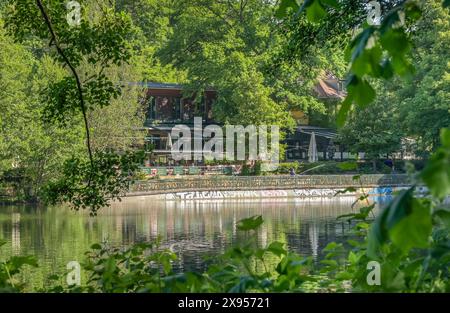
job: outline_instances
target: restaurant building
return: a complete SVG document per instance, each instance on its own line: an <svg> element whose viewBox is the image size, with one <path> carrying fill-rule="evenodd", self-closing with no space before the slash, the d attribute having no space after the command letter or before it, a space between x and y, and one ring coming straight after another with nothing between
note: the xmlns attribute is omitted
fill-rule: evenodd
<svg viewBox="0 0 450 313"><path fill-rule="evenodd" d="M183 93L183 86L178 84L148 82L142 84L146 90L145 104L146 108L146 119L143 127L146 134L145 141L148 154L146 163L151 166L160 165L174 165L178 163L171 158L172 142L178 138L172 138L171 131L175 125L182 124L194 128L194 117L201 117L203 127L212 124L220 124L214 121L212 108L218 93L213 89L207 89L200 95L196 94L186 97ZM307 113L297 111L290 111L298 126L294 131L288 135L285 141L287 145L285 160L308 160L308 149L313 132L315 137L317 145L318 159L343 158L339 145L335 144L336 133L334 129L310 125ZM314 90L319 99L324 99L337 104L345 96L343 90L341 81L329 75L324 79L320 79ZM183 161L193 163L199 161Z"/></svg>

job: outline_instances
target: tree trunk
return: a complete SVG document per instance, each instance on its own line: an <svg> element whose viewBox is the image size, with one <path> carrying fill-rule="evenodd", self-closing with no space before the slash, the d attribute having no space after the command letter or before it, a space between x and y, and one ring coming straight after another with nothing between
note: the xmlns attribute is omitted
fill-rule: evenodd
<svg viewBox="0 0 450 313"><path fill-rule="evenodd" d="M375 174L377 170L377 168L376 161L378 160L374 159L372 160L373 170Z"/></svg>

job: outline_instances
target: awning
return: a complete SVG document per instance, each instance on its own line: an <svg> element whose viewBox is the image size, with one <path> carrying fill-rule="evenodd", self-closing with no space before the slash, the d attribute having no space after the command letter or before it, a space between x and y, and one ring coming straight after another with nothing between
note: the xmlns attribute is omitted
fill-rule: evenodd
<svg viewBox="0 0 450 313"><path fill-rule="evenodd" d="M319 137L323 137L329 139L335 139L337 136L337 132L332 129L310 126L300 126L297 128L297 132L303 133L305 134L312 135L313 132L317 138L318 135Z"/></svg>

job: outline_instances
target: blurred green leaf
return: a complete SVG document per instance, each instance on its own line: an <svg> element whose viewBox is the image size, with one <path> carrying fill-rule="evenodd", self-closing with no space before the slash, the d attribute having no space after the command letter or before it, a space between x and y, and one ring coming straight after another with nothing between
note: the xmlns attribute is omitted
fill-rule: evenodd
<svg viewBox="0 0 450 313"><path fill-rule="evenodd" d="M371 228L368 240L368 255L375 258L378 254L381 246L387 243L389 239L400 249L404 252L408 252L412 248L423 248L427 246L432 227L432 222L429 207L424 205L417 199L413 195L414 187L401 192L383 211L376 219Z"/></svg>
<svg viewBox="0 0 450 313"><path fill-rule="evenodd" d="M14 256L10 258L8 262L9 263L12 270L16 270L21 268L24 265L29 265L34 267L38 267L38 265L37 260L35 256Z"/></svg>
<svg viewBox="0 0 450 313"><path fill-rule="evenodd" d="M450 128L444 128L443 130L442 128L440 135L441 143L443 147L448 148L450 149Z"/></svg>
<svg viewBox="0 0 450 313"><path fill-rule="evenodd" d="M395 245L405 252L407 252L412 248L426 248L428 244L428 239L431 233L432 225L430 212L428 207L424 206L416 199L412 199L409 207L401 207L396 210L403 210L408 211L406 215L401 214L402 218L396 222L396 224L390 229L389 234L392 241Z"/></svg>
<svg viewBox="0 0 450 313"><path fill-rule="evenodd" d="M360 79L355 76L350 82L350 83L347 87L348 92L352 97L353 101L360 106L366 106L374 100L376 95L375 91L369 83L365 79Z"/></svg>
<svg viewBox="0 0 450 313"><path fill-rule="evenodd" d="M403 55L409 51L411 47L408 37L402 29L393 29L391 28L381 36L380 41L382 47L388 51L392 56L399 55Z"/></svg>
<svg viewBox="0 0 450 313"><path fill-rule="evenodd" d="M433 154L420 176L426 184L430 190L431 194L441 199L445 197L450 194L450 129L441 129L441 140L442 146Z"/></svg>
<svg viewBox="0 0 450 313"><path fill-rule="evenodd" d="M281 255L285 255L287 254L287 250L284 248L284 244L280 242L274 241L276 242L272 242L268 247L267 250L280 257Z"/></svg>
<svg viewBox="0 0 450 313"><path fill-rule="evenodd" d="M282 0L280 3L278 8L275 14L276 17L281 18L285 17L287 14L289 9L291 8L293 11L293 12L297 12L299 10L299 6L296 0Z"/></svg>
<svg viewBox="0 0 450 313"><path fill-rule="evenodd" d="M381 61L382 55L382 51L380 45L375 45L374 47L369 49L365 49L360 55L352 64L351 71L357 75L357 76L362 77L367 74L375 77L380 77L382 73Z"/></svg>
<svg viewBox="0 0 450 313"><path fill-rule="evenodd" d="M395 225L395 223L393 224L394 219L391 211L402 207L409 207L409 203L411 202L413 190L409 189L407 190L401 191L399 195L393 199L391 203L378 215L371 227L369 232L368 239L367 253L370 258L377 259L381 247L388 242L389 237L388 232L389 229L387 221L390 214L390 225L391 227Z"/></svg>
<svg viewBox="0 0 450 313"><path fill-rule="evenodd" d="M344 101L341 104L341 106L339 110L336 123L337 123L338 127L340 127L344 126L345 123L349 112L351 108L353 99L353 95L348 94Z"/></svg>
<svg viewBox="0 0 450 313"><path fill-rule="evenodd" d="M306 8L306 13L308 20L314 23L317 23L321 21L327 14L326 10L324 8L320 2L321 1L315 0Z"/></svg>
<svg viewBox="0 0 450 313"><path fill-rule="evenodd" d="M441 208L437 210L436 209L433 213L433 216L437 217L448 227L450 227L450 210L449 210L445 208Z"/></svg>
<svg viewBox="0 0 450 313"><path fill-rule="evenodd" d="M238 221L237 225L237 229L243 231L255 230L260 227L263 223L263 221L262 216L254 216L249 218L248 218Z"/></svg>

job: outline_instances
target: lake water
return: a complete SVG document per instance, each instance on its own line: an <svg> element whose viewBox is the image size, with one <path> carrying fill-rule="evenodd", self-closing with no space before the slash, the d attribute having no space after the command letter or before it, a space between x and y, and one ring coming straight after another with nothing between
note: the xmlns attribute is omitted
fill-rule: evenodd
<svg viewBox="0 0 450 313"><path fill-rule="evenodd" d="M63 207L0 206L0 239L6 240L7 244L0 248L0 260L12 255L36 255L41 267L25 273L27 282L33 286L42 286L50 274L64 271L67 263L74 260L80 262L84 260L84 253L92 244L107 241L114 245L124 246L134 243L154 240L159 236L165 246L170 246L179 254L179 259L174 265L177 270L200 270L204 268L204 258L225 251L229 246L242 240L244 234L236 229L236 222L243 218L262 214L264 223L258 234L259 244L264 245L274 240L285 242L290 250L305 256L320 258L322 249L331 241L345 242L348 237L349 224L335 218L340 215L352 212L353 197L334 198L239 200L209 201L158 201L143 197L131 197L100 211L98 217L90 217L87 212L75 212ZM375 199L379 204L388 201L386 197Z"/></svg>

